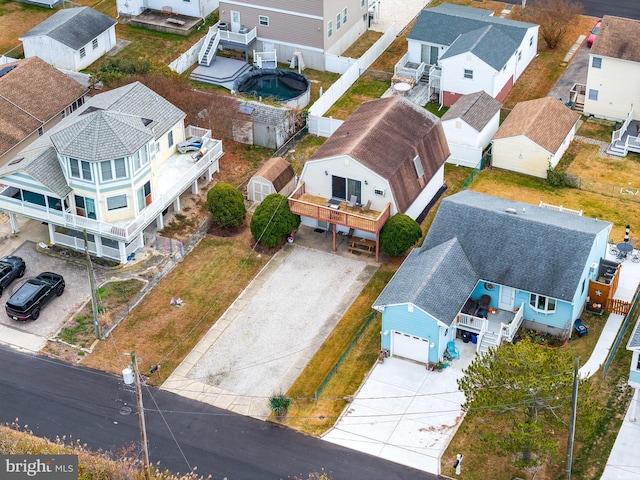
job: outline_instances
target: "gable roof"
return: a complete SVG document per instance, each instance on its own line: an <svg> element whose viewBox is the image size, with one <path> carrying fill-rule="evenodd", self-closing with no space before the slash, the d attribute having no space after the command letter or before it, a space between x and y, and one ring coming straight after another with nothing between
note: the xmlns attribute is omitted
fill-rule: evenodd
<svg viewBox="0 0 640 480"><path fill-rule="evenodd" d="M494 17L492 11L448 4L444 3L432 8L423 9L410 32L407 38L411 40L415 40L442 45L452 45L460 35L481 29L489 25L493 26L517 45L520 45L529 28L538 26L534 24ZM494 49L506 50L503 44L492 45ZM515 50L511 50L512 55Z"/></svg>
<svg viewBox="0 0 640 480"><path fill-rule="evenodd" d="M253 176L254 177L260 176L270 181L277 192L281 191L284 186L285 186L295 177L295 173L291 164L287 160L282 157L272 157L259 168Z"/></svg>
<svg viewBox="0 0 640 480"><path fill-rule="evenodd" d="M483 129L500 110L503 104L483 91L473 93L464 95L457 100L441 118L442 122L459 118L464 121L480 133Z"/></svg>
<svg viewBox="0 0 640 480"><path fill-rule="evenodd" d="M443 323L451 325L455 319L461 307L472 292L477 282L478 276L457 239L453 239L426 250L417 248L412 250L395 274L374 303L375 309L394 304L413 304Z"/></svg>
<svg viewBox="0 0 640 480"><path fill-rule="evenodd" d="M4 65L2 68L16 66L0 77L0 155L4 154L54 117L60 114L63 110L88 92L87 88L37 57L31 57L26 59Z"/></svg>
<svg viewBox="0 0 640 480"><path fill-rule="evenodd" d="M388 180L395 200L397 209L402 212L406 211L422 191L423 187L416 175L413 159L419 156L427 183L445 162L450 153L446 138L439 119L425 109L398 95L365 102L343 123L313 155L309 161L344 155L349 156L382 177Z"/></svg>
<svg viewBox="0 0 640 480"><path fill-rule="evenodd" d="M83 107L62 122L51 134L51 140L60 154L90 161L97 161L122 157L133 153L153 138L158 138L185 116L184 112L138 81L98 95L88 100Z"/></svg>
<svg viewBox="0 0 640 480"><path fill-rule="evenodd" d="M602 19L602 23L591 49L590 53L594 55L599 55L631 61L636 62L640 62L640 45L638 41L638 33L640 30L640 20L636 20L606 15Z"/></svg>
<svg viewBox="0 0 640 480"><path fill-rule="evenodd" d="M547 209L528 204L469 191L462 191L443 200L421 248L426 251L454 238L458 240L477 274L479 279L571 302L579 284L596 236L612 227L609 222Z"/></svg>
<svg viewBox="0 0 640 480"><path fill-rule="evenodd" d="M60 10L23 35L20 40L31 37L47 36L65 45L74 50L78 50L87 44L117 23L117 21L89 7L80 7Z"/></svg>
<svg viewBox="0 0 640 480"><path fill-rule="evenodd" d="M550 97L541 98L518 103L494 135L493 140L497 140L515 136L524 135L549 152L554 154L559 148L580 117L579 113L568 108L561 102Z"/></svg>
<svg viewBox="0 0 640 480"><path fill-rule="evenodd" d="M36 149L29 152L22 153L6 165L0 168L0 178L22 171L29 175L60 197L63 198L71 192L72 190L67 183L59 163L55 149L51 146L43 149Z"/></svg>
<svg viewBox="0 0 640 480"><path fill-rule="evenodd" d="M468 32L463 33L452 43L450 47L440 58L442 60L470 52L497 71L502 70L517 49L519 45L493 25L488 25L481 28Z"/></svg>
<svg viewBox="0 0 640 480"><path fill-rule="evenodd" d="M640 319L636 324L627 344L627 349L633 349L635 350L640 349Z"/></svg>

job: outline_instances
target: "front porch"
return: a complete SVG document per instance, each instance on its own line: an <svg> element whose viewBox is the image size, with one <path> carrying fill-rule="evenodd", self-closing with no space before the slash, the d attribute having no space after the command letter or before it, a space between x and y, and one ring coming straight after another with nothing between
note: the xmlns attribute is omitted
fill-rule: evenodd
<svg viewBox="0 0 640 480"><path fill-rule="evenodd" d="M386 221L390 216L391 203L388 203L383 211L348 205L346 201L327 198L306 193L304 181L291 195L288 200L291 212L301 216L315 219L333 225L332 232L333 251L336 250L337 237L336 226L341 226L350 229L374 234L376 243L376 261L379 261L379 233Z"/></svg>
<svg viewBox="0 0 640 480"><path fill-rule="evenodd" d="M456 327L458 331L468 332L477 336L477 344L476 349L478 353L485 353L489 348L498 346L504 341L512 342L517 332L523 321L524 304L521 304L519 308L514 308L514 310L507 310L495 308L489 308L486 317L460 312L456 321Z"/></svg>
<svg viewBox="0 0 640 480"><path fill-rule="evenodd" d="M633 120L633 110L631 110L620 128L612 133L612 141L607 149L607 153L625 158L629 151L633 152L640 153L640 121L636 120Z"/></svg>

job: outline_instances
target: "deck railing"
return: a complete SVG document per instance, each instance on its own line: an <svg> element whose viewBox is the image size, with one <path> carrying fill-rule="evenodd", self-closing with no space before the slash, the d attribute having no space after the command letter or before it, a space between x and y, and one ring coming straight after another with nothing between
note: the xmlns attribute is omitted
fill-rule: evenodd
<svg viewBox="0 0 640 480"><path fill-rule="evenodd" d="M228 41L244 45L248 45L257 38L257 27L254 27L253 29L245 33L238 33L226 30L219 30L220 40Z"/></svg>
<svg viewBox="0 0 640 480"><path fill-rule="evenodd" d="M408 52L398 61L394 67L394 74L409 77L413 79L417 83L424 73L427 66L424 62L420 63L417 68L412 68L406 66L408 62Z"/></svg>
<svg viewBox="0 0 640 480"><path fill-rule="evenodd" d="M514 317L509 324L501 323L500 336L501 337L499 340L503 337L507 339L507 341L512 342L514 337L516 333L523 321L524 303L521 303L520 307L518 308Z"/></svg>

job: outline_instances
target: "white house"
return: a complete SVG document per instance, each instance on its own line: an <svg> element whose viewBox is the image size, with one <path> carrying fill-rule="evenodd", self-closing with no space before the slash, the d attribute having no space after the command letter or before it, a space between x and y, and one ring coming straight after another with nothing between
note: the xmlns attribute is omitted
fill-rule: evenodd
<svg viewBox="0 0 640 480"><path fill-rule="evenodd" d="M30 143L38 138L84 103L88 89L76 81L37 57L29 58L5 64L0 67L0 166L5 164Z"/></svg>
<svg viewBox="0 0 640 480"><path fill-rule="evenodd" d="M408 52L395 67L395 74L411 77L416 82L426 73L429 77L430 90L437 95L442 105L450 106L461 96L482 90L499 101L503 100L537 53L538 25L494 17L492 11L446 4L422 10L407 38Z"/></svg>
<svg viewBox="0 0 640 480"><path fill-rule="evenodd" d="M390 216L400 212L416 219L422 214L433 199L437 197L444 185L444 164L450 152L439 119L425 109L400 96L393 96L363 103L329 138L304 165L297 189L289 198L290 210L302 217L302 224L332 231L335 245L336 231L354 231L358 236L378 239L381 228Z"/></svg>
<svg viewBox="0 0 640 480"><path fill-rule="evenodd" d="M131 15L138 15L148 9L170 12L174 14L189 16L204 19L216 10L219 6L219 0L122 0L116 0L116 5L118 14Z"/></svg>
<svg viewBox="0 0 640 480"><path fill-rule="evenodd" d="M584 106L584 114L623 122L633 109L632 118L640 121L640 45L637 40L640 29L640 20L636 20L605 15L602 20L602 24L591 48Z"/></svg>
<svg viewBox="0 0 640 480"><path fill-rule="evenodd" d="M484 150L491 142L493 136L499 128L500 111L502 104L483 91L461 96L442 117L441 121L451 154L447 161L452 164L475 168L479 165Z"/></svg>
<svg viewBox="0 0 640 480"><path fill-rule="evenodd" d="M18 215L34 219L48 224L50 243L84 251L83 230L87 230L91 254L125 263L144 243L143 231L154 221L158 229L163 228L163 215L172 205L175 212L180 210L180 195L190 188L193 193L198 193L198 179L204 175L209 181L218 168L218 159L223 155L221 142L210 138L210 131L189 126L185 129L183 112L141 83L137 82L95 96L24 150L0 170L0 209L9 212L12 232L19 232ZM199 152L178 154L176 145L190 135L205 138L204 145Z"/></svg>
<svg viewBox="0 0 640 480"><path fill-rule="evenodd" d="M67 70L78 71L87 67L97 60L116 45L115 25L117 21L89 7L79 7L60 10L20 37L23 44L25 57L37 56L55 67Z"/></svg>
<svg viewBox="0 0 640 480"><path fill-rule="evenodd" d="M493 138L492 145L492 166L530 175L542 178L547 178L547 170L556 166L569 146L575 135L580 114L567 108L563 103L550 97L546 97L529 101L518 103L503 123Z"/></svg>

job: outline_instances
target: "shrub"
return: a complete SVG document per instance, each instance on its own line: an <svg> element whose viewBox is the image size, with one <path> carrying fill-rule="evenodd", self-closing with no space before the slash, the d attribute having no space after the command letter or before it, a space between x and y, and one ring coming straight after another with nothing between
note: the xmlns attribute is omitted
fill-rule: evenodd
<svg viewBox="0 0 640 480"><path fill-rule="evenodd" d="M286 415L288 410L292 402L292 399L286 396L284 393L280 392L280 393L273 395L269 398L269 405L271 410L276 416L281 417Z"/></svg>
<svg viewBox="0 0 640 480"><path fill-rule="evenodd" d="M419 224L409 216L404 214L398 213L389 218L383 227L380 234L380 246L382 251L389 255L396 256L405 252L421 238L422 232Z"/></svg>
<svg viewBox="0 0 640 480"><path fill-rule="evenodd" d="M250 226L251 232L255 240L267 247L273 247L282 243L284 235L289 233L300 225L300 216L291 213L288 204L287 197L276 193L272 193L265 198L256 209L252 217Z"/></svg>
<svg viewBox="0 0 640 480"><path fill-rule="evenodd" d="M237 227L243 224L246 217L246 209L243 196L236 188L229 184L221 182L213 186L209 191L207 195L207 203L212 215L213 220L219 227Z"/></svg>
<svg viewBox="0 0 640 480"><path fill-rule="evenodd" d="M552 186L557 187L562 187L577 188L576 178L563 171L554 170L551 166L547 171L547 183Z"/></svg>

